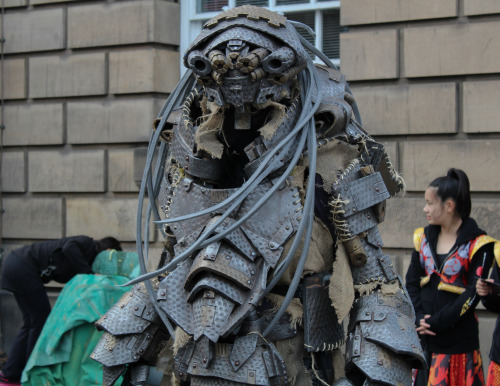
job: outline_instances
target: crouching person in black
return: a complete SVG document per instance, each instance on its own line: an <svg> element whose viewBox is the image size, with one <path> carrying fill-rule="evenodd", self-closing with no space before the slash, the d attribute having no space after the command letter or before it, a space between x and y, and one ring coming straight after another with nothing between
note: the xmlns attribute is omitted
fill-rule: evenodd
<svg viewBox="0 0 500 386"><path fill-rule="evenodd" d="M98 253L104 250L113 249L121 251L121 246L119 241L112 237L108 237L98 240L82 235L30 244L14 250L8 254L2 265L1 287L13 293L18 306L23 316L23 324L15 339L2 372L0 372L0 385L18 385L24 368L47 318L50 312L51 308L44 284L52 280L62 283L66 283L77 274L93 274L92 265Z"/></svg>

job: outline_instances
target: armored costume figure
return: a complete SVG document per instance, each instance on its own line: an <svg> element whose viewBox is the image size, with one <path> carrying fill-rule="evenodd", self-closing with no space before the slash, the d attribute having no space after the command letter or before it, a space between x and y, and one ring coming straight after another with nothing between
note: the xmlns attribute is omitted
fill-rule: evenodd
<svg viewBox="0 0 500 386"><path fill-rule="evenodd" d="M122 373L133 384L144 384L148 366L162 362L166 384L191 385L267 385L376 384L411 385L411 369L426 365L415 329L412 304L388 256L382 252L382 242L377 226L384 218L385 200L403 188L403 182L390 163L383 147L363 131L356 105L343 75L318 51L304 40L284 16L252 5L228 9L208 22L184 56L184 64L189 69L162 109L152 134L140 196L139 218L146 189L150 202L145 221L138 221L138 248L141 258L148 250L150 216L165 236L164 249L157 271L148 272L142 259L143 276L129 284L137 284L95 324L105 333L91 356L104 365L105 384L113 384ZM314 65L306 48L323 60L326 65Z"/></svg>

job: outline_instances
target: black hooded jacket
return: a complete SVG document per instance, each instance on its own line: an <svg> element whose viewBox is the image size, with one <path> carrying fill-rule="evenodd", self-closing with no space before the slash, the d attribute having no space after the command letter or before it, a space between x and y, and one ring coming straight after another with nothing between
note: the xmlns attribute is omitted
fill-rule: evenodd
<svg viewBox="0 0 500 386"><path fill-rule="evenodd" d="M467 284L465 291L461 294L454 293L437 289L441 279L437 274L432 273L429 282L421 288L420 280L427 275L421 264L418 250L413 252L410 265L406 275L406 287L411 298L415 309L417 327L424 315L432 315L425 320L431 325L430 330L436 333L436 336L426 335L419 335L421 339L424 350L432 353L455 354L470 352L479 348L478 320L474 311L480 299L475 290L477 268L481 266L490 267L493 260L493 243L488 243L477 250L473 256L465 280ZM475 220L469 218L461 226L455 245L452 250L469 242L486 233L479 228ZM430 225L425 228L424 233L430 247L432 255L436 262L436 249L440 226Z"/></svg>
<svg viewBox="0 0 500 386"><path fill-rule="evenodd" d="M77 274L93 274L92 264L98 252L98 247L96 241L92 238L82 235L47 241L39 242L21 247L12 251L6 258L2 272L2 279L1 283L2 287L10 291L23 293L38 288L40 279L45 283L52 280L62 283L66 283ZM21 270L24 274L26 280L21 283L15 280L13 274L8 275L13 270Z"/></svg>

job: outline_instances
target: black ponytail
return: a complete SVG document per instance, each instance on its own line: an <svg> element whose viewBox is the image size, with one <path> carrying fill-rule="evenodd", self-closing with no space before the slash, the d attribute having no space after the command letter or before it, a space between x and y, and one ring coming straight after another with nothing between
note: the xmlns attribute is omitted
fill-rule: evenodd
<svg viewBox="0 0 500 386"><path fill-rule="evenodd" d="M453 199L456 204L456 213L459 214L463 221L470 217L471 207L470 184L466 173L459 169L451 168L448 171L446 176L436 178L435 180L431 182L429 186L437 188L437 196L444 202L448 199Z"/></svg>

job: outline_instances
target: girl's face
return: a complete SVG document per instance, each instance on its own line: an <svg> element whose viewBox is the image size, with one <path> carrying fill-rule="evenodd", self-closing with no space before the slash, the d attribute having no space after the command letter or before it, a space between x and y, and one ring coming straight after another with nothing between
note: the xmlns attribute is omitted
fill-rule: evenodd
<svg viewBox="0 0 500 386"><path fill-rule="evenodd" d="M440 197L437 196L437 188L433 187L428 187L425 192L425 199L426 203L423 209L424 213L429 224L434 225L443 225L444 221L447 216L447 212L444 204Z"/></svg>

